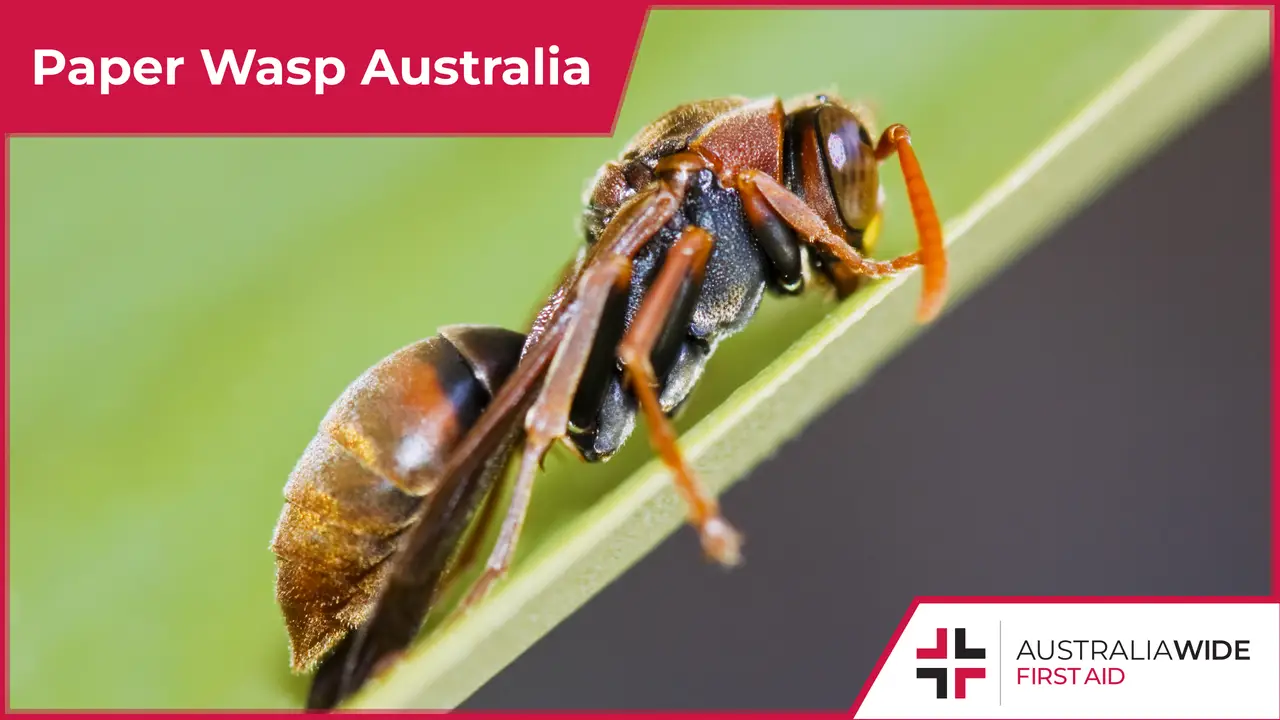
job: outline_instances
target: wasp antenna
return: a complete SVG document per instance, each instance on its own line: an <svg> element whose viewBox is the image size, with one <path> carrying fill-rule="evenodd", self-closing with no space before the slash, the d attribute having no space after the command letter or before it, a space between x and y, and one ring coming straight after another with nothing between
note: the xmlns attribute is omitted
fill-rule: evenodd
<svg viewBox="0 0 1280 720"><path fill-rule="evenodd" d="M917 314L919 322L929 322L937 316L944 303L947 287L947 262L941 225L920 165L912 147L910 132L904 125L894 124L886 128L876 147L876 157L882 161L895 152L899 158L918 235L920 259L923 266L924 284L923 296Z"/></svg>

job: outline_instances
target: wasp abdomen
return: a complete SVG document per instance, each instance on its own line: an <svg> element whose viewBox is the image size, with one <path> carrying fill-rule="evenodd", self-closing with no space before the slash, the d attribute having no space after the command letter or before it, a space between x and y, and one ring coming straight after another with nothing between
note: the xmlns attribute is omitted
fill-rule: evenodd
<svg viewBox="0 0 1280 720"><path fill-rule="evenodd" d="M505 329L481 326L450 326L438 336L409 345L379 362L354 381L332 406L290 476L284 490L286 501L271 547L277 558L277 596L289 631L293 669L308 670L348 632L364 620L378 591L402 530L411 524L420 505L433 491L443 465L454 446L477 419L519 359L525 336Z"/></svg>

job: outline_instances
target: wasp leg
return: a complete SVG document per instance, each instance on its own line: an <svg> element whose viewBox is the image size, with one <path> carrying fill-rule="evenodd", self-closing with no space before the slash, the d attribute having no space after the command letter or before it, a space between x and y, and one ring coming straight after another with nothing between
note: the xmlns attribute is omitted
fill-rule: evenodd
<svg viewBox="0 0 1280 720"><path fill-rule="evenodd" d="M926 280L924 293L917 315L922 322L933 318L941 306L945 289L945 254L941 250L941 229L935 229L937 225L936 213L931 218L923 217L927 232L920 232L921 245L937 245L938 251L922 249L887 261L879 261L865 258L846 242L831 231L823 220L801 199L766 173L750 169L739 177L738 185L748 209L754 206L757 212L772 210L787 224L796 230L804 240L834 258L854 274L875 278L893 275L921 264L926 259L933 263L933 269L926 268ZM917 223L922 222L923 214L917 214Z"/></svg>
<svg viewBox="0 0 1280 720"><path fill-rule="evenodd" d="M831 232L822 218L801 199L766 173L750 169L741 176L739 186L750 204L759 205L752 201L762 200L808 242L834 257L859 275L876 278L892 275L919 265L921 261L919 252L912 252L889 261L881 261L865 258L846 242Z"/></svg>
<svg viewBox="0 0 1280 720"><path fill-rule="evenodd" d="M635 196L619 210L593 248L576 283L575 300L562 312L575 314L553 361L542 391L526 417L526 440L506 517L485 569L460 607L463 612L478 603L509 568L528 507L535 474L551 444L566 434L574 396L591 352L605 306L613 294L626 292L630 283L631 260L676 213L695 174L707 167L705 159L693 153L679 153L660 160L654 171L658 180L650 189Z"/></svg>
<svg viewBox="0 0 1280 720"><path fill-rule="evenodd" d="M501 494L500 483L495 483L494 487L490 488L479 511L479 515L472 524L464 545L451 560L441 581L442 585L441 594L447 594L457 579L475 560L480 547L492 526Z"/></svg>
<svg viewBox="0 0 1280 720"><path fill-rule="evenodd" d="M683 331L689 320L681 314L682 305L690 312L693 304L686 302L689 293L697 295L714 242L710 234L698 227L688 227L668 252L656 278L644 298L630 327L619 346L618 353L631 388L646 418L652 443L674 476L675 487L688 506L691 524L697 529L704 550L710 558L726 566L740 563L741 536L721 516L717 502L700 483L680 452L672 423L662 409L658 394L659 383L652 361L654 350L666 330Z"/></svg>
<svg viewBox="0 0 1280 720"><path fill-rule="evenodd" d="M588 359L607 301L616 294L628 292L631 275L631 261L623 255L607 255L588 269L579 283L576 298L566 312L572 314L565 336L552 361L544 385L526 417L526 439L517 476L512 488L511 499L497 540L481 576L468 594L461 607L464 611L478 603L509 568L528 509L534 479L546 452L554 442L566 435L572 401Z"/></svg>
<svg viewBox="0 0 1280 720"><path fill-rule="evenodd" d="M595 245L603 251L632 258L672 217L684 201L687 190L697 173L707 168L707 161L696 153L684 152L663 158L653 169L657 180L649 190L639 193L623 205Z"/></svg>

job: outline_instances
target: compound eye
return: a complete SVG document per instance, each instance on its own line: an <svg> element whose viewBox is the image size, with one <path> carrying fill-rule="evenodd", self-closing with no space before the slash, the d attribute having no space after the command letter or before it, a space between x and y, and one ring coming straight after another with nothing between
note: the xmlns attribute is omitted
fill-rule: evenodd
<svg viewBox="0 0 1280 720"><path fill-rule="evenodd" d="M869 225L877 210L878 176L874 152L868 132L852 113L841 107L829 105L818 110L817 125L818 138L825 159L833 193L845 224L854 229L863 230Z"/></svg>
<svg viewBox="0 0 1280 720"><path fill-rule="evenodd" d="M862 143L869 148L874 149L874 144L865 126L859 123L858 126L859 137Z"/></svg>

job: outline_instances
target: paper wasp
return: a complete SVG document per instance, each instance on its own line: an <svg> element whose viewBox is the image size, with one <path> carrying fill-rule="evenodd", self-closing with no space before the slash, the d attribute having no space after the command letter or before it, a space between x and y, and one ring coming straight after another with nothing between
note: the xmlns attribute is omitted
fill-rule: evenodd
<svg viewBox="0 0 1280 720"><path fill-rule="evenodd" d="M300 672L319 664L307 706L332 708L411 643L445 579L472 556L473 542L494 512L509 463L520 457L504 519L482 575L463 604L470 607L508 570L542 459L552 444L562 440L587 462L605 460L630 436L638 414L644 417L652 444L670 469L707 556L727 566L739 561L741 540L683 460L670 419L688 397L719 342L747 325L765 292L800 294L808 284L827 285L845 297L866 277L880 277L922 265L924 292L918 317L926 322L939 312L945 294L946 262L940 225L905 126L891 124L876 141L855 109L833 96L815 95L784 105L777 97L754 101L736 97L700 101L675 108L641 131L618 159L602 166L586 196L584 247L525 334L482 326L453 326L393 354L358 378L332 407L290 477L272 548L277 556L277 594L290 635L293 667ZM919 250L889 261L869 260L884 204L877 166L895 153L900 161L919 238Z"/></svg>

